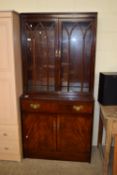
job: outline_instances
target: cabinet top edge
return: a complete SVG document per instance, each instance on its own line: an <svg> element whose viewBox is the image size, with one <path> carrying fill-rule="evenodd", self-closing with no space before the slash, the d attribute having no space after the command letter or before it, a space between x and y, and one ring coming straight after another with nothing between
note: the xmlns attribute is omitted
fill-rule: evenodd
<svg viewBox="0 0 117 175"><path fill-rule="evenodd" d="M51 12L53 13L49 12L41 12L39 13L35 12L31 13L33 12L29 13L20 13L21 18L22 17L33 16L39 16L37 15L41 16L45 16L48 17L46 16L51 17L73 17L71 16L76 17L89 17L96 18L98 14L98 12Z"/></svg>
<svg viewBox="0 0 117 175"><path fill-rule="evenodd" d="M0 11L0 17L11 17L13 13L14 14L18 14L18 15L20 14L16 11L12 10L7 10L5 11Z"/></svg>

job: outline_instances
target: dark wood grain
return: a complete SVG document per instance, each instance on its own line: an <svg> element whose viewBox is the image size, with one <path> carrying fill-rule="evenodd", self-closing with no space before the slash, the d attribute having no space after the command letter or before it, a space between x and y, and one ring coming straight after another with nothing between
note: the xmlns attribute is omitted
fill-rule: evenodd
<svg viewBox="0 0 117 175"><path fill-rule="evenodd" d="M92 114L93 108L93 103L91 102L81 102L77 101L73 102L72 100L72 102L68 101L58 101L60 102L53 100L55 101L38 100L40 99L33 100L23 99L21 105L22 111L34 112L49 113L49 112L54 113L74 113L78 114L79 113L83 113L88 114L88 113ZM39 108L36 109L31 107L31 104L38 105L39 105Z"/></svg>
<svg viewBox="0 0 117 175"><path fill-rule="evenodd" d="M96 22L96 13L92 13L70 14L57 14L45 14L21 14L22 51L23 64L24 86L24 90L34 92L47 91L52 92L56 91L85 93L85 92L89 93L93 91L94 67L95 60Z"/></svg>
<svg viewBox="0 0 117 175"><path fill-rule="evenodd" d="M38 114L32 113L28 113L21 117L23 117L22 123L23 129L23 139L24 151L24 155L28 153L30 158L30 154L34 153L36 156L37 152L51 152L56 150L56 129L55 127L56 123L56 119L54 115Z"/></svg>
<svg viewBox="0 0 117 175"><path fill-rule="evenodd" d="M97 13L23 13L21 16L21 33L22 53L23 75L23 94L20 100L21 104L23 148L24 157L35 158L40 158L77 161L86 161L90 162L91 158L91 152L93 120L94 98L93 100L94 79L95 57L96 35L96 31Z"/></svg>
<svg viewBox="0 0 117 175"><path fill-rule="evenodd" d="M65 115L65 114L63 115L59 115L57 118L57 130L58 138L57 136L58 145L57 150L62 152L66 152L69 154L75 153L76 151L76 155L78 152L83 153L87 153L91 149L91 145L90 143L91 139L92 117L91 115L84 115L80 114L76 116L74 115L69 114ZM87 127L84 127L85 126Z"/></svg>

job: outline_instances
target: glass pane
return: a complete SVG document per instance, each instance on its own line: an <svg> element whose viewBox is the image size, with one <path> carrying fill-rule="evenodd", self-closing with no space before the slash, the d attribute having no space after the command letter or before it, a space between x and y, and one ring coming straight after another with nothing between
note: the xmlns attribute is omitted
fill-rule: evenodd
<svg viewBox="0 0 117 175"><path fill-rule="evenodd" d="M55 41L56 32L55 27L56 27L55 22L43 21L37 22L27 23L25 27L26 37L27 58L28 70L28 86L29 90L40 91L49 91L54 90L55 82L55 58L54 60Z"/></svg>
<svg viewBox="0 0 117 175"><path fill-rule="evenodd" d="M62 71L61 78L62 82L61 83L61 87L63 91L68 91L85 92L89 92L90 88L90 84L91 68L90 66L92 54L93 38L94 33L92 31L92 23L90 22L71 22L67 21L69 22L62 22L62 29L61 42L62 40L61 48L62 54L61 61L62 59L61 67Z"/></svg>

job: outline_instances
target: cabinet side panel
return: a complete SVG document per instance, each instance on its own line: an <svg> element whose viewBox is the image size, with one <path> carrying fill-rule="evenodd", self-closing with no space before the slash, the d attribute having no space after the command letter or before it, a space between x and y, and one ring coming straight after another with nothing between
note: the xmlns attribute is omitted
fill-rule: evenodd
<svg viewBox="0 0 117 175"><path fill-rule="evenodd" d="M20 157L22 154L22 149L21 132L21 124L20 117L21 119L20 114L20 106L19 97L21 96L22 92L22 73L21 54L21 50L20 33L20 24L19 15L15 13L13 13L13 41L14 41L13 45L14 49L13 48L14 52L14 82L15 94L14 98L15 104L14 103L15 107L15 110L17 118L18 133L19 137L19 153Z"/></svg>
<svg viewBox="0 0 117 175"><path fill-rule="evenodd" d="M0 18L0 72L9 71L11 70L12 60L11 61L12 56L12 52L11 37L12 39L11 34L11 19L7 18Z"/></svg>
<svg viewBox="0 0 117 175"><path fill-rule="evenodd" d="M17 122L17 120L15 116L14 115L14 108L12 104L13 99L12 96L12 88L11 84L9 80L4 78L0 78L0 124L16 124Z"/></svg>
<svg viewBox="0 0 117 175"><path fill-rule="evenodd" d="M19 27L18 14L17 14L13 12L4 13L5 16L2 15L4 14L0 12L0 51L1 55L0 60L0 126L2 125L10 127L16 127L16 131L18 134L17 139L16 137L12 143L12 138L10 136L9 142L7 143L7 137L6 140L2 139L0 145L4 144L4 146L9 143L11 143L9 146L10 146L8 154L7 155L7 151L2 153L0 157L0 159L6 160L4 159L10 160L10 156L12 161L13 160L20 160L21 158L21 146L19 143L20 138L20 134L19 127L20 127L19 116L20 111L18 99L22 92L21 83L21 72L20 67L21 63L20 50L20 36ZM13 154L13 151L16 144L17 148ZM1 146L1 150L4 149ZM14 136L11 133L12 137Z"/></svg>

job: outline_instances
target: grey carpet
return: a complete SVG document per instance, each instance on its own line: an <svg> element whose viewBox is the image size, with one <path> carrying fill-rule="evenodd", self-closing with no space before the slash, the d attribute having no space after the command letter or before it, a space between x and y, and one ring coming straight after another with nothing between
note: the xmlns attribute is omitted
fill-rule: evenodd
<svg viewBox="0 0 117 175"><path fill-rule="evenodd" d="M6 161L0 161L0 175L102 175L102 159L98 150L97 149L93 149L92 154L92 158L91 163L83 163L79 162L63 161L50 160L32 159L24 159L20 162Z"/></svg>

